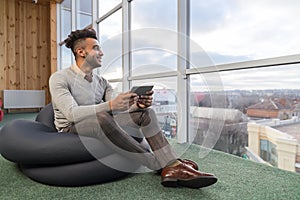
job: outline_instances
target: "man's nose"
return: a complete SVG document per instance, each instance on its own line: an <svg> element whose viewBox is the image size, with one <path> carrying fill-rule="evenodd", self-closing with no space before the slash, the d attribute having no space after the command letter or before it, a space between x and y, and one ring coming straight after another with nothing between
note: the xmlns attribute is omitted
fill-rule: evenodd
<svg viewBox="0 0 300 200"><path fill-rule="evenodd" d="M102 57L104 54L102 50L100 50L99 53Z"/></svg>

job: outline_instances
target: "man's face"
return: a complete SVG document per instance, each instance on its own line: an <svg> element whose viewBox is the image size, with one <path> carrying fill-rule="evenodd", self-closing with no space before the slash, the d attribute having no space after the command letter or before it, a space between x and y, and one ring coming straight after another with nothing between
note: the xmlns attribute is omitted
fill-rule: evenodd
<svg viewBox="0 0 300 200"><path fill-rule="evenodd" d="M85 50L86 54L85 61L90 67L94 69L94 68L101 67L102 63L101 58L102 60L103 53L101 50L99 43L96 39L92 38L86 38L85 43L86 41L86 46L84 50Z"/></svg>

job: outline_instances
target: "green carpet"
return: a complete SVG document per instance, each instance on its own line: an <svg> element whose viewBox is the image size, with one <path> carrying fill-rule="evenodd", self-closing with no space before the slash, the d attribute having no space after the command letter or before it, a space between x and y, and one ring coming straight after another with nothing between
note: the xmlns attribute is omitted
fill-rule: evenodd
<svg viewBox="0 0 300 200"><path fill-rule="evenodd" d="M300 200L300 174L285 171L275 168L260 164L221 152L212 150L205 158L199 158L200 147L196 145L190 145L182 157L192 159L198 162L201 170L208 172L214 173L219 179L215 185L201 189L177 188L165 188L160 183L160 177L153 173L137 174L118 181L98 185L81 187L57 187L44 185L33 181L22 174L18 169L15 164L8 161L0 156L0 200L8 199L6 200L20 199L24 200L47 199L51 200L60 199L88 199L86 200L95 199L152 199L150 200L158 199L182 199L239 200L251 200L255 199L260 200ZM185 145L174 144L173 145L177 150L186 149ZM31 116L27 115L28 119L34 119L35 116ZM20 115L21 118L27 118Z"/></svg>
<svg viewBox="0 0 300 200"><path fill-rule="evenodd" d="M0 157L0 192L0 199L52 199L119 199L200 199L221 199L219 200L247 199L270 200L268 199L280 200L300 200L300 174L285 171L260 164L217 151L211 151L210 154L203 159L199 159L198 154L199 150L198 146L192 145L187 151L184 157L195 160L199 163L202 170L214 173L218 176L219 180L215 185L201 189L177 188L165 188L160 185L160 177L153 173L139 174L114 182L99 185L80 187L57 187L49 186L37 183L31 180L18 171L17 167L12 163Z"/></svg>

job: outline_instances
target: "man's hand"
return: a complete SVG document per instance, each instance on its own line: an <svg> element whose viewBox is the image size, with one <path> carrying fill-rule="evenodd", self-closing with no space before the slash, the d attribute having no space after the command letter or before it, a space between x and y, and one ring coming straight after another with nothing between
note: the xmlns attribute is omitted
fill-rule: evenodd
<svg viewBox="0 0 300 200"><path fill-rule="evenodd" d="M151 106L153 101L153 97L152 96L154 92L153 90L146 92L146 95L142 95L138 98L137 102L137 106L140 108L146 108Z"/></svg>
<svg viewBox="0 0 300 200"><path fill-rule="evenodd" d="M111 100L110 105L112 111L124 111L126 110L135 103L137 102L138 98L138 97L135 93L129 92L125 92L127 93L122 93L118 95L115 99Z"/></svg>

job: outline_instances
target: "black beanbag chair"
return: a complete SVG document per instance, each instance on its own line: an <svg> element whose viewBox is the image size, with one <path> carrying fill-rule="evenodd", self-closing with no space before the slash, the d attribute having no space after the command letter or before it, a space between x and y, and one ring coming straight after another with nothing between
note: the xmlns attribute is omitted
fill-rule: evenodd
<svg viewBox="0 0 300 200"><path fill-rule="evenodd" d="M95 138L79 136L72 133L58 133L54 126L54 115L52 105L48 104L38 115L35 121L20 119L13 120L1 128L0 133L0 154L7 159L18 164L22 172L29 177L34 180L44 184L60 186L81 186L102 183L119 179L128 175L139 168L141 164L128 159L118 154L113 152ZM97 154L92 154L89 152L97 152ZM148 145L144 143L146 150ZM118 169L111 166L119 166Z"/></svg>

